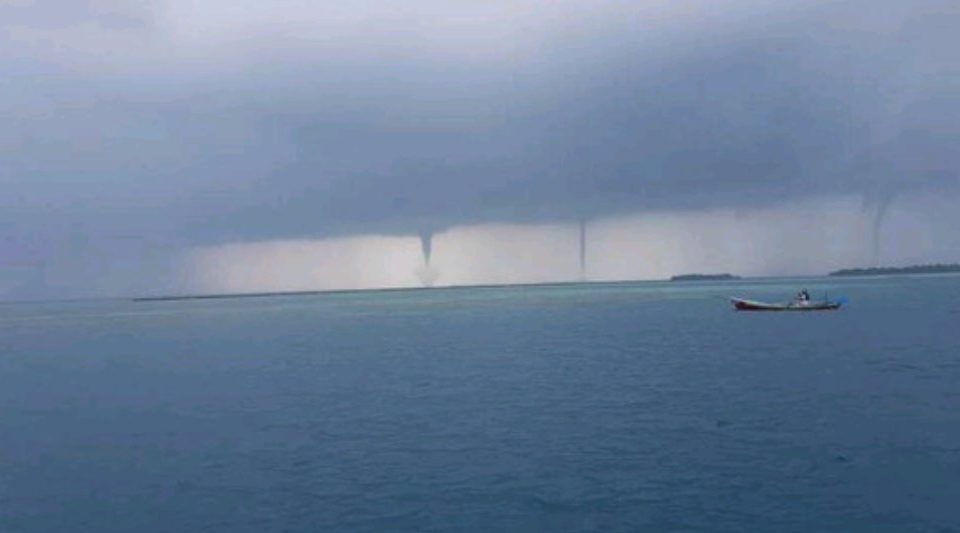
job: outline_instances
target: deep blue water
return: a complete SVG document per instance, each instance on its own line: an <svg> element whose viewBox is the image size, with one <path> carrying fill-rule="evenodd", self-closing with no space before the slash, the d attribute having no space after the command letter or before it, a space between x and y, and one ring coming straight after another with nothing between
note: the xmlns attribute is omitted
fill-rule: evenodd
<svg viewBox="0 0 960 533"><path fill-rule="evenodd" d="M885 279L740 282L721 284L638 284L368 293L221 301L59 303L0 306L0 532L341 531L960 531L960 276ZM804 284L817 296L825 291L850 297L850 306L836 313L733 313L725 297L732 295L783 301Z"/></svg>

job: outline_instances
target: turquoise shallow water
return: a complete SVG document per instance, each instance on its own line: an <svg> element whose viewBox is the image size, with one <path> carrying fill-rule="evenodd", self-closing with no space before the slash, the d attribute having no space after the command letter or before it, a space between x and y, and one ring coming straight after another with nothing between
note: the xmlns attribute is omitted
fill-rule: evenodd
<svg viewBox="0 0 960 533"><path fill-rule="evenodd" d="M359 531L947 531L960 529L960 279L945 277L747 281L718 284L627 284L346 294L245 300L0 305L0 532L80 531ZM848 295L851 305L837 313L742 314L733 312L725 298L732 295L783 301L803 285L814 294Z"/></svg>

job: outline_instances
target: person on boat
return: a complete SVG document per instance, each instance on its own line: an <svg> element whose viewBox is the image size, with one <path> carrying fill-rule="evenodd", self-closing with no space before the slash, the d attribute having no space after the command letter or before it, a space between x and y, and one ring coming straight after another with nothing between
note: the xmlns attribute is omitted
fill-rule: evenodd
<svg viewBox="0 0 960 533"><path fill-rule="evenodd" d="M797 302L802 303L809 303L810 301L810 296L807 290L805 288L800 291L796 298Z"/></svg>

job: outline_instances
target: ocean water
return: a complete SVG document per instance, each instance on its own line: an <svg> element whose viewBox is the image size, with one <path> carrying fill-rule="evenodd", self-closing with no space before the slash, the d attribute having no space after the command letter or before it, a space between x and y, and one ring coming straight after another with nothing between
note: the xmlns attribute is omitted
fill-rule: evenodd
<svg viewBox="0 0 960 533"><path fill-rule="evenodd" d="M235 300L134 303L118 301L0 305L0 528L1 532L534 531L960 531L960 276L910 278L785 280L679 284L659 283L365 293ZM732 295L771 300L787 300L803 284L814 294L847 295L850 306L835 313L736 314L725 299Z"/></svg>

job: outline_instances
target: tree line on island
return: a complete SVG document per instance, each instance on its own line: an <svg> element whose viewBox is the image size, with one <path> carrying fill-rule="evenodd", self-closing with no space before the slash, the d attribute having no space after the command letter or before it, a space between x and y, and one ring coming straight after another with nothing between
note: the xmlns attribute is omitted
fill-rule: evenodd
<svg viewBox="0 0 960 533"><path fill-rule="evenodd" d="M960 264L933 264L929 265L915 265L903 267L889 267L859 268L843 269L832 272L828 275L835 277L850 276L874 276L893 275L916 274L929 274L960 273Z"/></svg>

